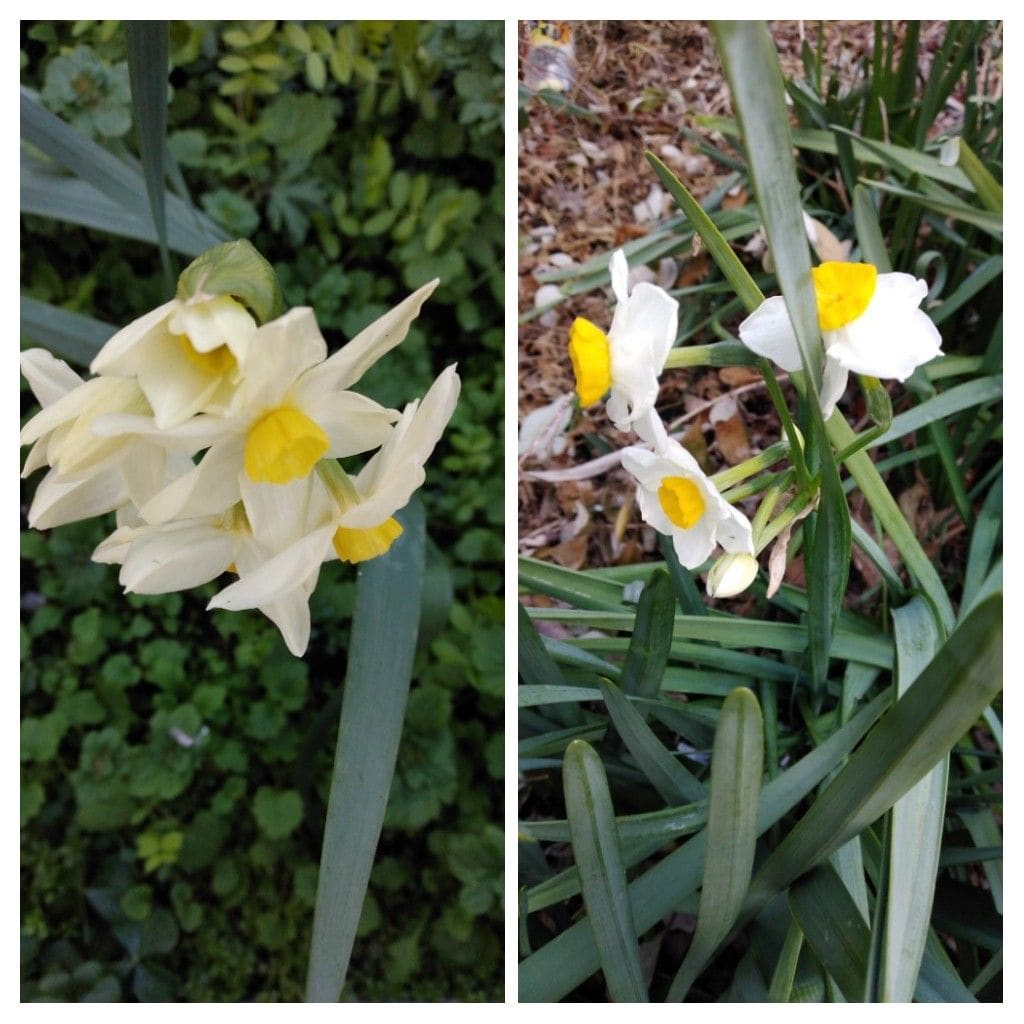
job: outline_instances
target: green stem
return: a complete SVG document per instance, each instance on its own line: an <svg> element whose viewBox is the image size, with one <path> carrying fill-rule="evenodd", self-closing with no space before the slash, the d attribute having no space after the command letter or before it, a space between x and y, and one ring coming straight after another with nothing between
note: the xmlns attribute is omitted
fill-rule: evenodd
<svg viewBox="0 0 1024 1024"><path fill-rule="evenodd" d="M775 443L756 455L714 475L710 479L720 492L775 464L788 454L790 450L790 443L787 439Z"/></svg>
<svg viewBox="0 0 1024 1024"><path fill-rule="evenodd" d="M706 366L719 367L741 365L754 365L757 357L739 341L723 341L715 343L674 348L669 353L664 366L665 370Z"/></svg>

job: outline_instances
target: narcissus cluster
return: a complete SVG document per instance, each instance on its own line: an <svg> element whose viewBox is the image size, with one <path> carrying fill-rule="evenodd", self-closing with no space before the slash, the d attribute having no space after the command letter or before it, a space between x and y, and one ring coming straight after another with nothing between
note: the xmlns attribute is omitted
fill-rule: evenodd
<svg viewBox="0 0 1024 1024"><path fill-rule="evenodd" d="M92 361L92 378L84 381L65 363L40 348L22 353L22 370L43 409L22 429L21 444L32 444L23 475L48 465L29 512L29 524L41 529L116 511L117 528L92 555L96 561L121 564L120 581L129 592L157 594L199 586L227 573L237 578L215 596L209 607L261 609L278 627L291 652L303 655L311 632L308 602L324 560L359 562L384 554L403 530L395 516L425 479L424 466L453 413L461 385L453 364L442 372L421 401L413 401L401 411L386 408L351 389L371 365L400 343L437 283L436 279L417 290L330 357L311 308L297 308L260 324L236 294L207 294L201 285L140 318L113 336ZM373 452L353 476L337 460ZM216 256L200 282L216 280ZM223 255L230 262L240 243Z"/></svg>

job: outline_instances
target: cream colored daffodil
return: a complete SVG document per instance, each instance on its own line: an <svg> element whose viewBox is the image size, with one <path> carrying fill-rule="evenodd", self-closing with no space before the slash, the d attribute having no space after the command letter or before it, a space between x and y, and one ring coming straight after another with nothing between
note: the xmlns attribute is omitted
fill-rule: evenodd
<svg viewBox="0 0 1024 1024"><path fill-rule="evenodd" d="M873 265L862 263L826 262L812 270L819 320L826 355L820 404L827 419L846 387L850 371L881 378L904 380L918 367L941 353L941 336L929 317L917 307L927 294L927 282L903 273L879 274ZM768 299L740 324L739 336L746 346L790 373L801 369L800 351L782 296Z"/></svg>
<svg viewBox="0 0 1024 1024"><path fill-rule="evenodd" d="M569 351L575 376L577 393L583 406L592 405L610 391L605 410L618 430L635 432L644 440L654 444L653 421L658 418L654 408L659 388L658 379L675 339L678 327L678 302L657 286L643 281L628 291L628 266L622 249L612 254L610 267L612 286L617 302L608 335L589 320L577 317L570 330Z"/></svg>
<svg viewBox="0 0 1024 1024"><path fill-rule="evenodd" d="M690 570L699 567L710 555L717 544L729 553L754 554L751 524L741 511L728 504L700 468L693 456L676 441L666 438L655 453L639 446L622 451L622 465L637 481L637 497L642 518L659 532L670 537L681 564Z"/></svg>
<svg viewBox="0 0 1024 1024"><path fill-rule="evenodd" d="M425 285L371 325L329 359L311 308L297 308L257 329L251 340L228 416L199 415L174 428L160 429L153 420L135 416L107 417L94 428L111 433L129 433L174 445L189 445L195 452L208 449L198 464L139 509L143 518L152 524L219 514L243 498L243 489L253 484L283 485L307 477L322 458L340 458L372 450L386 441L398 414L349 389L376 360L403 340L423 303L437 285L436 280Z"/></svg>
<svg viewBox="0 0 1024 1024"><path fill-rule="evenodd" d="M409 403L382 449L352 478L333 460L323 460L309 481L296 482L280 488L250 487L245 494L246 511L254 533L258 535L300 515L302 519L301 534L282 548L283 535L277 537L278 553L271 559L253 567L238 563L239 579L217 594L208 607L234 610L257 607L267 613L267 602L294 602L300 595L312 593L322 563L335 557L345 561L360 562L384 554L403 531L395 516L425 479L424 466L454 410L461 385L453 365L439 376L421 402Z"/></svg>
<svg viewBox="0 0 1024 1024"><path fill-rule="evenodd" d="M172 427L199 413L226 413L231 405L251 340L257 328L255 320L240 302L228 295L200 296L185 301L176 298L141 317L118 332L105 344L89 367L94 374L136 379L152 408L154 421L160 429Z"/></svg>

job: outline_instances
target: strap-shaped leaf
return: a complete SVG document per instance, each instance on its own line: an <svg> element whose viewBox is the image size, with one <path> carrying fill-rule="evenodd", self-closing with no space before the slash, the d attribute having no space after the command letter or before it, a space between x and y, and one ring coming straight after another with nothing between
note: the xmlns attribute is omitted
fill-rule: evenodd
<svg viewBox="0 0 1024 1024"><path fill-rule="evenodd" d="M582 740L571 742L566 752L563 773L566 806L575 861L580 874L583 897L610 996L615 1002L648 1002L648 997L641 967L626 878L618 843L612 804L602 763L596 751Z"/></svg>
<svg viewBox="0 0 1024 1024"><path fill-rule="evenodd" d="M419 623L425 552L424 513L416 498L398 516L404 531L387 554L367 562L359 570L343 702L323 841L306 992L307 1002L337 1002L344 982L391 787L409 689Z"/></svg>
<svg viewBox="0 0 1024 1024"><path fill-rule="evenodd" d="M758 806L763 768L763 721L757 698L748 688L737 688L723 702L716 730L711 766L711 781L708 807L707 844L696 930L692 943L669 991L668 1001L681 1001L731 926L742 906L750 880L756 843Z"/></svg>

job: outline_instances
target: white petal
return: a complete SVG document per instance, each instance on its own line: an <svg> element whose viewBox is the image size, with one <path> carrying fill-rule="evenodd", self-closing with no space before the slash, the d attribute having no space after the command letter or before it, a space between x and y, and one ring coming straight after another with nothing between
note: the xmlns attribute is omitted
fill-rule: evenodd
<svg viewBox="0 0 1024 1024"><path fill-rule="evenodd" d="M102 347L90 366L92 374L111 374L119 376L133 376L137 374L145 354L148 341L167 335L166 321L173 311L181 305L180 300L174 299L151 311L120 330Z"/></svg>
<svg viewBox="0 0 1024 1024"><path fill-rule="evenodd" d="M941 336L929 317L917 307L927 293L927 284L907 274L879 274L876 290L868 307L862 315L843 328L825 333L824 338L828 355L849 370L882 378L906 379L916 367L941 354Z"/></svg>
<svg viewBox="0 0 1024 1024"><path fill-rule="evenodd" d="M56 358L48 350L36 348L22 352L20 358L21 370L41 406L45 407L52 404L83 383L82 378L65 362Z"/></svg>
<svg viewBox="0 0 1024 1024"><path fill-rule="evenodd" d="M254 537L269 551L281 551L314 530L328 524L334 512L334 504L318 474L310 473L305 477L280 485L253 482L243 473L240 480L241 497Z"/></svg>
<svg viewBox="0 0 1024 1024"><path fill-rule="evenodd" d="M689 530L674 528L671 534L674 548L681 564L688 569L695 569L707 560L715 546L715 523L712 517L706 514Z"/></svg>
<svg viewBox="0 0 1024 1024"><path fill-rule="evenodd" d="M116 530L101 542L94 550L91 557L94 562L105 564L122 564L128 553L132 539L136 536L136 529L126 526L118 526Z"/></svg>
<svg viewBox="0 0 1024 1024"><path fill-rule="evenodd" d="M202 585L222 574L234 559L236 540L232 534L207 522L187 521L138 531L125 558L119 579L127 591L143 594L157 594L183 590Z"/></svg>
<svg viewBox="0 0 1024 1024"><path fill-rule="evenodd" d="M717 510L718 518L715 534L715 541L728 553L739 553L754 554L754 546L752 536L752 525L744 514L720 497Z"/></svg>
<svg viewBox="0 0 1024 1024"><path fill-rule="evenodd" d="M837 403L844 393L847 387L849 371L838 362L829 351L826 355L823 373L823 379L820 402L823 417L826 421L832 414Z"/></svg>
<svg viewBox="0 0 1024 1024"><path fill-rule="evenodd" d="M313 373L318 385L332 389L347 388L360 379L373 364L405 339L412 323L418 315L423 304L439 284L439 279L434 279L421 287L393 308L366 327Z"/></svg>
<svg viewBox="0 0 1024 1024"><path fill-rule="evenodd" d="M612 289L618 303L623 305L628 299L628 264L623 250L619 249L613 252L610 262L610 270Z"/></svg>
<svg viewBox="0 0 1024 1024"><path fill-rule="evenodd" d="M798 343L782 296L775 296L767 299L739 325L740 340L755 353L769 359L786 372L795 372L802 368Z"/></svg>
<svg viewBox="0 0 1024 1024"><path fill-rule="evenodd" d="M161 430L176 426L205 409L222 383L222 377L205 372L183 355L172 340L170 344L158 344L151 346L150 351L138 374L139 383L153 410L156 427Z"/></svg>
<svg viewBox="0 0 1024 1024"><path fill-rule="evenodd" d="M632 428L641 439L654 447L655 451L661 451L671 443L671 439L668 434L663 422L654 407L638 415L632 422Z"/></svg>

